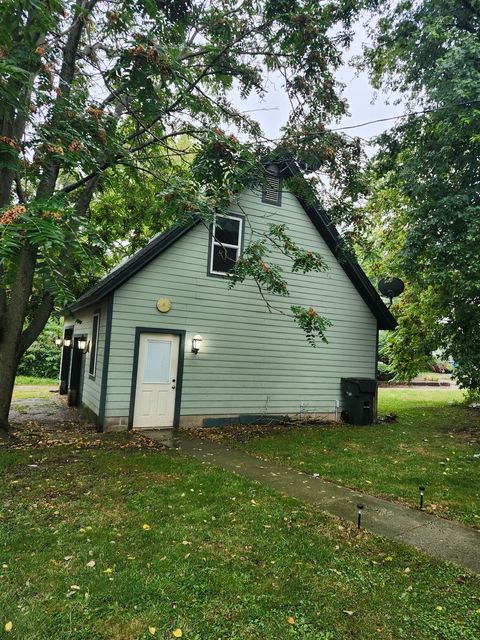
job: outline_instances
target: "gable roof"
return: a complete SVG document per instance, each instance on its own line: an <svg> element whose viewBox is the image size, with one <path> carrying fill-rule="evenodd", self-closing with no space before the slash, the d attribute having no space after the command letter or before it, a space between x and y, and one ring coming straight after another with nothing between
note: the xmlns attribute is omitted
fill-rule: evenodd
<svg viewBox="0 0 480 640"><path fill-rule="evenodd" d="M397 322L354 257L348 253L342 253L342 239L333 222L315 197L308 202L296 196L311 221L377 320L379 329L395 329ZM98 302L117 288L187 233L200 222L200 218L193 218L190 223L182 225L176 225L166 232L156 236L145 246L128 259L118 265L96 284L79 297L73 304L68 307L68 311L73 313ZM286 178L301 174L300 169L293 161L274 161L279 165L281 178Z"/></svg>

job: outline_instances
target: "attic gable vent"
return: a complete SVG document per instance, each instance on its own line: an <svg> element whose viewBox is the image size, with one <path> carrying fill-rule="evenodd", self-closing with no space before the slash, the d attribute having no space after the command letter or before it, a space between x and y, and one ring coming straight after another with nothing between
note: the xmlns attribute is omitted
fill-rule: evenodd
<svg viewBox="0 0 480 640"><path fill-rule="evenodd" d="M281 206L281 198L282 194L281 185L281 178L277 175L267 170L264 183L262 195L262 201L266 203L271 204L278 206Z"/></svg>

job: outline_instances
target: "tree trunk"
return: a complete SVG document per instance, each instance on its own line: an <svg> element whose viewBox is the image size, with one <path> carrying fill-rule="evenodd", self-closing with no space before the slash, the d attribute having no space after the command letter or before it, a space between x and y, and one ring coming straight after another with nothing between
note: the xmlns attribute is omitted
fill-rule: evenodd
<svg viewBox="0 0 480 640"><path fill-rule="evenodd" d="M1 373L0 390L0 437L9 431L9 422L8 418L10 409L18 361L15 352L15 345L9 341L8 333L4 333L3 340L0 344L0 369Z"/></svg>
<svg viewBox="0 0 480 640"><path fill-rule="evenodd" d="M16 275L11 288L11 293L7 309L2 318L2 329L0 337L0 429L8 431L8 418L15 375L19 360L26 348L22 348L22 335L32 288L37 256L37 250L29 245L25 245L20 253Z"/></svg>

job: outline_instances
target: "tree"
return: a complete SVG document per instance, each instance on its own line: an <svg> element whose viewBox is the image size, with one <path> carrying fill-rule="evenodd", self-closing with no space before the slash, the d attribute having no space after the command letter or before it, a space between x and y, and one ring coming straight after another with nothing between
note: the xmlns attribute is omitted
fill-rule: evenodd
<svg viewBox="0 0 480 640"><path fill-rule="evenodd" d="M329 173L338 193L354 195L363 188L356 178L360 154L357 142L325 130L329 120L340 117L346 109L333 75L341 60L341 50L348 44L356 8L350 0L326 3L310 0L99 0L4 0L0 7L0 365L0 429L6 429L15 373L20 358L42 330L52 310L60 309L100 272L116 240L134 244L144 239L149 224L160 228L174 220L195 214L211 220L214 212L223 209L241 186L259 184L259 159L272 150L256 121L233 106L232 91L244 99L252 92L265 96L269 75L280 78L293 106L282 136L282 153L294 153L319 172ZM115 198L116 188L130 180L138 186L139 175L150 176L149 190L157 181L163 221L155 220L151 206L143 219L138 210L131 220L119 210L108 230L96 200L99 193ZM322 317L300 309L296 316L301 326L322 336ZM250 277L259 277L258 264L251 261ZM193 158L191 170L185 171L184 162ZM186 149L176 140L191 141ZM321 268L321 261L304 266ZM335 211L342 213L338 198ZM245 268L239 278L250 275Z"/></svg>
<svg viewBox="0 0 480 640"><path fill-rule="evenodd" d="M399 376L410 378L424 366L434 349L441 348L457 365L455 373L462 386L474 390L480 389L480 163L480 10L476 3L465 0L423 0L419 2L382 3L372 46L366 49L365 57L375 86L393 89L401 93L413 113L378 139L379 151L370 163L371 193L367 208L374 232L364 234L362 252L373 273L401 275L407 282L406 292L394 308L400 325L390 338L390 363Z"/></svg>

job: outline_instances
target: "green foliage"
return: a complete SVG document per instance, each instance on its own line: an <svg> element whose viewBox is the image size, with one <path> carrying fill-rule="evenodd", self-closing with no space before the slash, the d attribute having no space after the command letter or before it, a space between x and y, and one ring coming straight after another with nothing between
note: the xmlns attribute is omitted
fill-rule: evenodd
<svg viewBox="0 0 480 640"><path fill-rule="evenodd" d="M358 142L326 129L348 110L335 76L352 33L351 24L361 7L348 0L326 5L308 0L294 0L280 3L263 0L182 1L122 0L116 3L66 1L40 2L7 0L0 5L0 300L0 325L7 328L19 356L42 328L51 309L60 310L118 260L144 245L153 234L196 215L206 224L233 202L242 188L261 185L264 175L263 161L268 154L292 157L316 173L315 185L330 184L331 209L338 219L350 217L352 200L365 190L359 171L362 158ZM284 129L282 143L266 140L257 121L235 105L232 95L264 97L272 76L278 78L293 107ZM304 273L318 268L320 258L299 248L292 262L292 270ZM244 263L242 277L252 277L269 292L280 286L281 275L273 289L254 261ZM23 300L14 327L12 306L17 298ZM26 283L26 296L20 295L21 283Z"/></svg>
<svg viewBox="0 0 480 640"><path fill-rule="evenodd" d="M41 378L57 379L60 363L61 350L56 346L54 341L61 333L61 329L59 319L51 318L32 346L26 351L21 360L17 370L19 375ZM36 384L36 382L28 381L23 381L22 384Z"/></svg>
<svg viewBox="0 0 480 640"><path fill-rule="evenodd" d="M261 293L265 292L282 296L289 296L288 284L282 267L274 262L276 254L286 257L290 264L291 273L323 272L328 268L322 256L316 252L303 249L291 240L284 225L271 224L263 236L250 242L244 249L242 255L237 261L230 273L229 288L233 287L247 278L253 278ZM316 339L327 342L325 331L332 323L325 317L321 315L312 307L307 308L297 305L292 305L290 309L293 319L305 333L307 340L312 346L316 346ZM274 306L263 296L269 309L273 312Z"/></svg>
<svg viewBox="0 0 480 640"><path fill-rule="evenodd" d="M291 310L294 315L295 321L305 333L307 340L311 346L316 346L316 340L320 340L327 344L328 341L325 334L328 327L332 325L331 321L326 318L321 316L316 310L311 307L307 308L296 305L292 305Z"/></svg>
<svg viewBox="0 0 480 640"><path fill-rule="evenodd" d="M455 374L463 388L480 388L480 238L480 197L478 187L480 176L480 71L480 13L473 3L450 0L423 0L417 3L382 2L373 46L366 50L366 59L375 85L399 90L415 109L425 108L428 112L420 116L412 115L378 139L380 149L371 164L371 197L365 210L375 230L361 238L362 252L371 273L378 275L396 274L405 279L408 290L393 307L400 325L391 337L390 364L399 376L410 378L423 368L433 350L440 349L457 363Z"/></svg>
<svg viewBox="0 0 480 640"><path fill-rule="evenodd" d="M395 375L391 371L389 365L381 361L377 362L377 380L382 381L389 381L393 379Z"/></svg>

